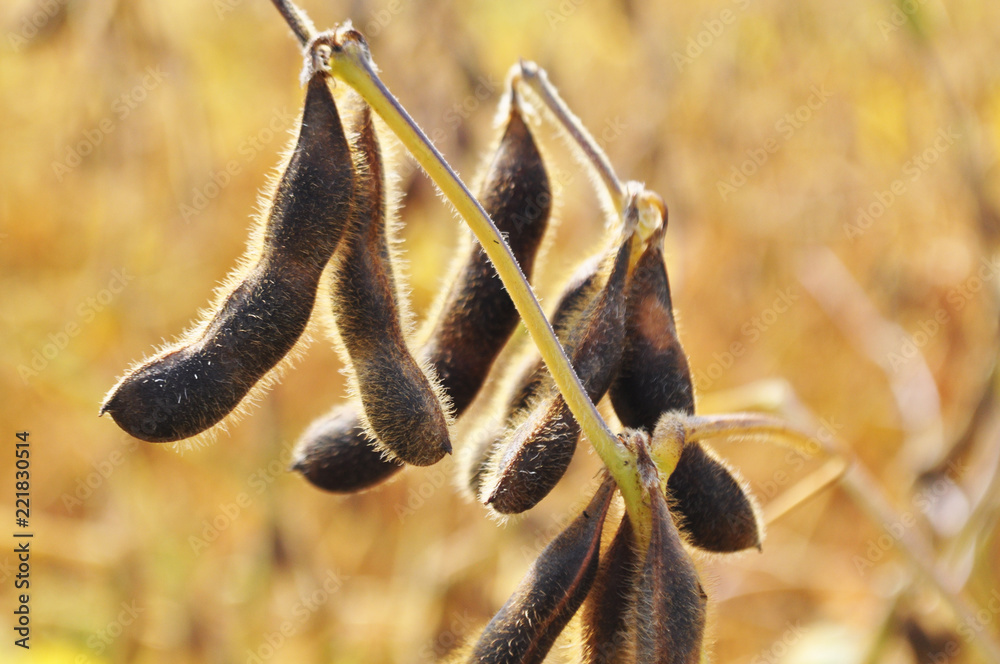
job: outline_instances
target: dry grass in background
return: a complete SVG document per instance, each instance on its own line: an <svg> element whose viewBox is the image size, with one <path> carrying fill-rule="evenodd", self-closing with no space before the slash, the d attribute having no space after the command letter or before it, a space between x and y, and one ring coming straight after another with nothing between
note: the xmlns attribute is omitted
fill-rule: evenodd
<svg viewBox="0 0 1000 664"><path fill-rule="evenodd" d="M384 79L462 175L472 177L493 140L491 123L507 69L519 56L537 61L605 147L619 173L662 193L669 206L668 261L681 330L706 413L784 393L815 414L870 468L898 514L886 528L870 522L838 488L828 488L770 525L762 554L699 559L710 597L709 633L716 662L940 662L957 645L959 662L982 661L968 645L978 632L998 638L998 415L995 398L1000 224L995 158L1000 142L1000 6L993 2L759 1L672 2L428 3L389 1L303 4L321 28L350 17L367 36ZM321 338L256 409L209 447L183 452L130 439L96 412L105 392L127 366L185 328L240 256L256 196L289 140L301 100L298 49L278 14L266 0L181 1L19 0L1 8L0 288L4 363L0 369L4 437L28 428L33 446L33 647L28 658L3 638L5 662L246 662L407 662L430 661L477 633L580 499L599 462L579 453L566 481L523 520L501 528L454 488L452 461L406 472L379 490L351 497L327 496L285 470L290 446L306 425L345 394L335 354ZM406 178L405 245L415 312L427 309L463 229L421 175ZM542 299L599 240L601 220L589 182L557 139L542 135L546 156L563 175L558 230L537 276ZM767 511L821 464L756 441L716 445L740 469ZM949 576L983 610L972 624L956 623L935 593L917 582L898 545L899 532L928 537ZM12 607L11 553L0 553L2 607ZM8 488L14 455L2 454L0 471ZM12 488L2 497L3 515L13 515Z"/></svg>

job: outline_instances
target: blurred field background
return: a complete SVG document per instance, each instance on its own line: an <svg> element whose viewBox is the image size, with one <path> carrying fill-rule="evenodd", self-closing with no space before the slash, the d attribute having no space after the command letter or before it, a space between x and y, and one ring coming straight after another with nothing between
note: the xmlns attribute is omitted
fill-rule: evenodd
<svg viewBox="0 0 1000 664"><path fill-rule="evenodd" d="M658 2L359 2L302 3L321 29L350 17L366 35L385 81L462 175L472 178L496 139L492 123L507 69L520 56L540 63L582 120L602 141L621 177L639 179L663 195L669 206L668 262L680 324L704 413L767 406L820 437L837 436L869 471L896 513L888 524L875 524L841 488L828 487L771 523L762 553L698 559L709 594L712 661L728 664L988 662L971 644L978 637L1000 639L997 375L1000 197L995 157L1000 149L1000 6L993 2L758 1ZM178 1L16 0L0 7L0 142L1 421L10 451L16 430L28 429L32 446L32 648L26 657L5 627L0 659L10 662L431 662L476 633L502 604L538 551L573 514L598 463L582 452L559 488L522 520L501 527L456 488L454 461L402 473L382 489L350 497L326 495L284 470L294 441L309 422L345 397L340 363L321 337L256 408L210 446L186 451L134 441L96 413L102 397L128 366L185 329L241 255L257 195L286 146L302 99L299 50L275 9L265 0ZM544 303L579 259L600 245L602 218L591 184L559 139L536 126L551 168L560 173L559 224L535 280ZM464 231L423 176L407 174L403 234L414 309L419 318L431 302ZM768 515L818 479L823 464L776 446L739 440L715 445L744 474ZM972 622L957 620L933 588L919 580L898 542L921 537L951 588L979 611ZM0 552L0 607L11 622L13 554ZM13 453L0 454L3 515L13 520ZM560 645L552 661L572 661L572 649Z"/></svg>

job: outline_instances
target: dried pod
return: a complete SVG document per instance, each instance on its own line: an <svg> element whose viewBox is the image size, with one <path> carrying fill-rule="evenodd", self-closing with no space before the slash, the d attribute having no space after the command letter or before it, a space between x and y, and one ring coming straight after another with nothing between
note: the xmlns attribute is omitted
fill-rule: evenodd
<svg viewBox="0 0 1000 664"><path fill-rule="evenodd" d="M708 551L726 553L761 547L762 532L755 504L742 485L735 472L708 449L697 443L690 443L685 446L677 465L667 482L667 490L674 503L678 524L693 545Z"/></svg>
<svg viewBox="0 0 1000 664"><path fill-rule="evenodd" d="M298 450L292 469L303 472L316 487L332 492L349 493L363 490L382 481L404 466L402 462L384 459L367 444L356 444L367 439L366 432L359 418L356 404L348 403L336 408L322 419L316 420L304 434L303 438L322 441L322 445L312 445ZM312 433L319 427L319 433Z"/></svg>
<svg viewBox="0 0 1000 664"><path fill-rule="evenodd" d="M370 110L365 106L357 133L356 149L359 165L356 175L354 215L331 265L331 296L338 332L349 358L368 429L378 448L390 457L415 465L431 465L451 451L448 425L434 387L409 352L400 321L386 228L387 208L382 158Z"/></svg>
<svg viewBox="0 0 1000 664"><path fill-rule="evenodd" d="M299 135L290 160L280 180L263 229L263 243L255 264L230 278L234 285L219 301L211 317L179 343L170 346L128 372L108 394L100 412L109 412L123 431L149 442L168 442L195 436L222 420L295 345L311 316L321 273L338 244L349 215L353 189L353 163L325 72L316 72L309 79Z"/></svg>
<svg viewBox="0 0 1000 664"><path fill-rule="evenodd" d="M629 661L631 629L628 623L630 602L635 591L634 587L639 568L639 561L634 534L629 518L625 515L610 545L603 555L599 569L592 588L585 601L583 611L585 662L589 664L625 664Z"/></svg>
<svg viewBox="0 0 1000 664"><path fill-rule="evenodd" d="M580 434L580 428L560 393L554 392L532 408L525 419L507 433L490 460L490 475L482 489L483 502L502 514L516 514L531 508L547 495L563 475L571 460ZM600 400L608 388L617 370L624 331L625 287L629 257L630 235L612 252L609 276L600 293L580 317L581 332L571 343L575 348L571 355L571 362L589 398L595 403Z"/></svg>
<svg viewBox="0 0 1000 664"><path fill-rule="evenodd" d="M590 589L598 569L600 541L604 521L615 487L614 482L606 478L585 510L543 550L512 595L486 627L474 647L468 661L480 664L529 664L543 661L555 640L578 609Z"/></svg>
<svg viewBox="0 0 1000 664"><path fill-rule="evenodd" d="M646 247L633 269L628 288L625 340L619 372L609 392L616 414L625 426L652 432L663 414L672 410L694 414L694 396L688 360L677 335L667 274L662 248L666 223L649 238ZM673 501L675 513L692 544L706 550L717 552L733 552L760 545L760 532L753 503L738 480L723 462L708 452L698 442L686 445L675 472L668 478L668 491Z"/></svg>
<svg viewBox="0 0 1000 664"><path fill-rule="evenodd" d="M431 328L428 339L419 355L437 375L442 391L450 399L454 416L458 417L467 409L484 382L492 364L517 326L519 316L488 258L477 243L455 273ZM526 276L530 277L551 210L551 189L541 156L512 94L507 124L481 188L481 201L500 232L504 234L511 249ZM336 492L350 492L368 488L390 477L403 466L384 458L357 429L360 417L347 417L342 409L336 408L312 424L299 441L293 467L319 488ZM355 469L334 470L335 463L350 458Z"/></svg>
<svg viewBox="0 0 1000 664"><path fill-rule="evenodd" d="M569 342L571 328L577 317L600 289L599 271L601 260L588 260L572 277L560 297L550 317L550 322L554 331L567 353L573 354ZM527 365L515 382L504 411L503 419L505 428L510 426L521 412L545 389L551 386L552 380L539 356ZM482 483L487 473L490 458L503 440L502 431L489 430L481 433L479 439L471 443L468 458L468 486L473 497L478 497L482 488Z"/></svg>
<svg viewBox="0 0 1000 664"><path fill-rule="evenodd" d="M694 396L688 361L677 335L667 274L662 247L666 226L666 222L649 238L646 247L633 268L628 287L624 345L619 371L608 393L616 414L627 428L643 428L651 433L663 412L677 410L694 413Z"/></svg>
<svg viewBox="0 0 1000 664"><path fill-rule="evenodd" d="M657 485L651 492L652 524L650 540L638 577L630 622L635 625L635 661L642 664L696 664L700 662L706 614L707 598L690 557L684 548L669 511L665 498Z"/></svg>

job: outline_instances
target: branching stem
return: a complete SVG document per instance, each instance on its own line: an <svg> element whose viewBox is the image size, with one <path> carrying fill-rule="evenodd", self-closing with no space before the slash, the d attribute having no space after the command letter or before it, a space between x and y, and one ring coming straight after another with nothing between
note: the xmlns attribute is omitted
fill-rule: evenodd
<svg viewBox="0 0 1000 664"><path fill-rule="evenodd" d="M486 212L451 167L376 74L367 46L361 34L351 28L343 27L336 32L330 64L331 73L351 86L385 122L471 228L493 264L556 384L585 434L618 484L633 522L641 522L643 498L634 479L634 467L584 390L510 249Z"/></svg>

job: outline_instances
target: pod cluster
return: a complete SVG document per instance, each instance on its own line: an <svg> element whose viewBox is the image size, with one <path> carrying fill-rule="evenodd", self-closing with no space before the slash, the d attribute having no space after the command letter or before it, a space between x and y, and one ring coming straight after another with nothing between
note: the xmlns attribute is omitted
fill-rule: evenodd
<svg viewBox="0 0 1000 664"><path fill-rule="evenodd" d="M402 462L428 466L451 452L448 404L438 385L434 367L411 352L403 321L405 307L394 275L389 226L393 210L375 124L367 105L361 108L346 132L333 96L324 60L330 54L330 33L318 35L307 49L306 96L298 134L262 224L254 258L234 273L212 313L195 331L130 370L110 392L102 407L128 434L152 442L178 441L204 433L225 419L257 388L266 386L278 365L298 343L317 305L330 308L337 338L350 373L353 397L343 419L391 468Z"/></svg>
<svg viewBox="0 0 1000 664"><path fill-rule="evenodd" d="M688 362L677 334L663 250L666 220L643 240L631 224L637 214L633 199L623 214L626 231L600 259L586 262L566 287L551 316L553 327L586 391L595 404L606 394L625 432L619 438L636 461L649 514L639 525L625 515L602 550L602 530L609 503L607 478L583 513L546 548L474 645L468 662L540 663L572 616L580 611L583 662L608 664L643 663L693 664L702 660L707 597L687 546L720 554L760 547L762 535L757 507L736 473L701 443L679 441L674 467L664 472L652 461L654 441L669 438L678 417L694 415L694 395ZM476 441L467 466L469 489L489 508L501 514L517 514L533 507L563 477L581 432L540 362L528 365L512 383L500 414L501 427Z"/></svg>
<svg viewBox="0 0 1000 664"><path fill-rule="evenodd" d="M211 430L274 377L282 362L296 347L317 307L323 308L350 377L350 395L312 423L299 439L291 467L318 488L338 494L366 490L388 479L407 465L431 465L452 452L452 422L465 414L499 368L494 366L519 323L518 313L485 253L472 241L457 262L419 336L410 333L392 249L396 207L375 122L366 104L352 109L345 127L332 94L324 60L330 53L332 33L322 33L307 48L306 94L299 131L261 224L252 257L233 273L208 317L180 340L132 368L109 393L102 407L126 433L151 442L178 441ZM687 546L719 554L760 547L762 534L757 508L736 472L700 443L680 441L675 465L667 471L653 463L655 443L678 417L694 415L695 402L688 360L678 338L663 250L667 209L658 201L658 223L640 232L644 191L631 187L607 248L580 266L550 311L551 324L587 396L596 404L606 396L625 433L620 438L635 460L647 511L638 523L632 513L623 517L602 552L603 533L617 487L606 473L588 506L543 552L472 648L469 662L541 662L574 615L581 614L584 662L689 664L700 661L707 599ZM495 515L518 515L540 503L566 474L582 430L540 359L531 359L498 393L492 427L481 426L464 445L464 469L469 492ZM477 193L482 205L505 238L524 275L530 279L552 215L552 189L543 159L528 124L515 82L506 91L499 139Z"/></svg>

